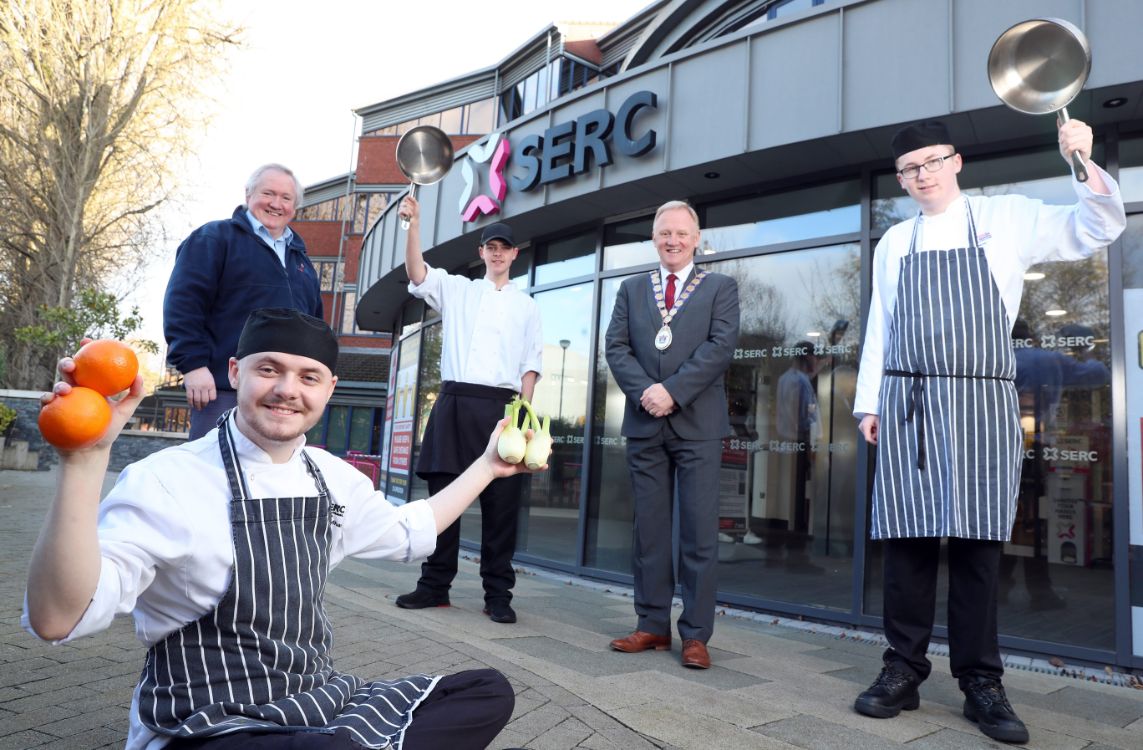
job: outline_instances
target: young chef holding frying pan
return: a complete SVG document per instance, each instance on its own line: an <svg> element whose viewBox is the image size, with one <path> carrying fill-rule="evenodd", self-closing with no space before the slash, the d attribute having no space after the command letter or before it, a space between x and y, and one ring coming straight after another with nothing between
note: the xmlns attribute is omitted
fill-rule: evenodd
<svg viewBox="0 0 1143 750"><path fill-rule="evenodd" d="M865 440L878 447L870 538L883 541L885 634L889 642L880 676L855 700L858 713L885 719L919 706L918 688L932 669L926 654L934 620L936 583L942 539L947 537L949 586L948 621L951 669L965 695L964 714L988 736L1006 742L1026 743L1029 734L1004 695L997 629L997 583L1002 544L1010 538L1020 481L1022 440L1010 333L1020 306L1025 271L1035 263L1084 259L1114 241L1125 227L1124 205L1116 182L1093 163L1086 182L1072 181L1079 201L1071 206L1052 206L1018 195L965 197L957 184L963 163L943 122L927 121L902 128L891 141L899 185L919 204L919 214L888 229L874 253L873 287L854 410ZM1092 129L1073 119L1058 127L1059 151L1067 162L1076 151L1088 162L1093 144Z"/></svg>

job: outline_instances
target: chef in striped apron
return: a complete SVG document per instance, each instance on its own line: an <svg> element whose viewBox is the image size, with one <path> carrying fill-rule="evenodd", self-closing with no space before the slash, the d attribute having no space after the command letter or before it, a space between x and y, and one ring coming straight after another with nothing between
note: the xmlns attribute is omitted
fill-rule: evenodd
<svg viewBox="0 0 1143 750"><path fill-rule="evenodd" d="M904 128L892 138L898 182L921 207L916 217L891 227L876 246L871 300L854 409L864 438L877 448L877 466L870 519L871 539L884 541L884 628L889 644L880 676L855 700L858 713L885 719L919 706L919 686L932 669L926 655L935 615L937 574L942 541L947 538L949 587L948 622L951 669L965 695L964 714L987 736L1006 742L1026 743L1029 734L1005 696L997 632L997 579L1003 543L1010 538L1019 486L1023 440L1014 380L1015 362L1010 335L1019 307L1025 271L1035 263L1083 259L1114 241L1126 226L1123 202L1116 183L1099 167L1090 163L1087 183L1073 182L1079 201L1071 206L1050 206L1022 196L968 197L961 193L957 178L963 163L944 124L932 120ZM1059 149L1066 162L1076 150L1089 161L1093 139L1089 126L1074 120L1059 126Z"/></svg>
<svg viewBox="0 0 1143 750"><path fill-rule="evenodd" d="M93 448L61 454L60 486L30 567L25 625L43 638L65 641L105 628L117 612L134 611L139 637L151 646L132 704L128 749L335 748L485 748L507 723L514 703L512 688L499 672L485 669L444 676L416 675L371 683L335 670L331 661L332 631L322 603L328 571L348 555L407 560L428 555L440 530L450 525L492 479L520 471L497 458L494 444L445 491L429 499L394 508L359 471L323 451L304 446L304 435L320 418L336 383L337 338L324 322L289 308L255 310L243 330L229 371L239 402L206 437L153 455L127 468L103 504L98 495L114 439L142 397L141 380L113 407L115 416L109 433ZM60 372L71 372L72 362L63 360Z"/></svg>

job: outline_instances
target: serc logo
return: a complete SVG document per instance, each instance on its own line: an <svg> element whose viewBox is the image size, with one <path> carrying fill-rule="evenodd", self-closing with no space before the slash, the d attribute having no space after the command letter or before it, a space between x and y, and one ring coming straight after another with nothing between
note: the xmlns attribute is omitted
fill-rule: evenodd
<svg viewBox="0 0 1143 750"><path fill-rule="evenodd" d="M488 136L487 141L481 145L474 145L467 151L467 158L461 163L461 172L465 184L458 204L462 219L466 223L471 223L480 215L493 215L499 213L507 191L507 184L504 175L511 149L508 138L503 135L494 133ZM475 165L491 162L488 172L489 195L481 191L479 176Z"/></svg>

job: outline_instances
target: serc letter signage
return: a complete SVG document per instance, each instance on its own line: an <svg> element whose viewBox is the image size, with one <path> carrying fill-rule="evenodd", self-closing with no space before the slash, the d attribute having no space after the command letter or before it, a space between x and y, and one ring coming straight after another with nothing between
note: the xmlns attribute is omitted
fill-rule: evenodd
<svg viewBox="0 0 1143 750"><path fill-rule="evenodd" d="M538 186L558 182L586 172L593 162L601 168L613 163L612 145L624 156L638 157L647 153L656 146L657 131L649 129L641 134L634 133L634 119L643 107L657 108L657 95L650 91L639 91L627 98L615 114L603 109L591 111L573 120L554 125L546 130L543 135L529 135L519 142L512 164L522 170L511 178L512 190L526 192Z"/></svg>

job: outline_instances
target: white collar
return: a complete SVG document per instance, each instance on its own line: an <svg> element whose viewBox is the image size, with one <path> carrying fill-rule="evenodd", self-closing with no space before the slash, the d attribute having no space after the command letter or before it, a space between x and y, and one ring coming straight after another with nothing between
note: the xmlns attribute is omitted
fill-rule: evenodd
<svg viewBox="0 0 1143 750"><path fill-rule="evenodd" d="M232 439L234 448L241 460L264 464L273 464L272 460L267 452L247 437L241 430L236 422L237 408L228 417L228 423L231 428L229 434ZM305 435L298 437L298 442L287 463L291 462L298 458L306 443Z"/></svg>
<svg viewBox="0 0 1143 750"><path fill-rule="evenodd" d="M672 273L674 273L680 283L686 280L690 275L694 267L694 262L693 260L678 272L671 272L666 267L661 264L659 268L661 283L665 286L667 282L667 276Z"/></svg>

